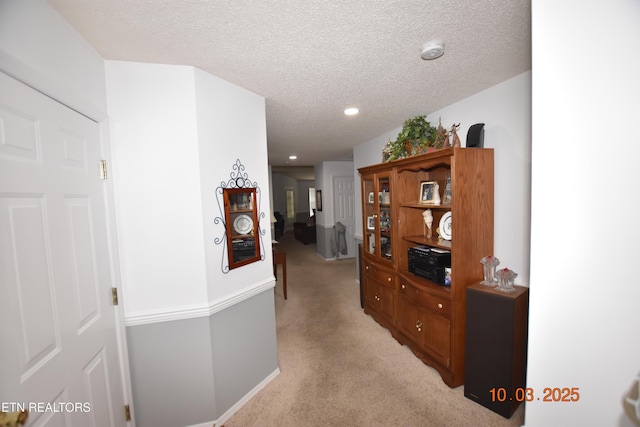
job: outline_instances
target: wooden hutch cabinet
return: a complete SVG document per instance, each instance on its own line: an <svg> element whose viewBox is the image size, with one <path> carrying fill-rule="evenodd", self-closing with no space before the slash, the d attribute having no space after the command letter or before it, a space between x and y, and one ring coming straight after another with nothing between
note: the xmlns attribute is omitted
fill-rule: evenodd
<svg viewBox="0 0 640 427"><path fill-rule="evenodd" d="M493 254L493 218L494 200L493 149L473 148L448 148L391 162L360 168L363 200L363 225L362 274L364 298L364 311L389 330L397 341L408 346L425 363L437 369L446 384L455 388L464 382L466 287L483 279L481 258ZM426 246L432 250L451 253L451 268L450 283L445 285L409 271L409 247ZM438 183L441 200L439 205L421 203L422 182ZM436 231L443 216L450 217L451 240L442 239ZM429 208L433 217L432 234L429 238L422 214Z"/></svg>

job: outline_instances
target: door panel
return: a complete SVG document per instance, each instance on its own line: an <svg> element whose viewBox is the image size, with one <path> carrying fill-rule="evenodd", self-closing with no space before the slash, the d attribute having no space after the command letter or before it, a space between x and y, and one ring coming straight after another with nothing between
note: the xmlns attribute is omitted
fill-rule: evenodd
<svg viewBox="0 0 640 427"><path fill-rule="evenodd" d="M387 316L389 321L393 324L395 317L395 303L394 292L393 288L386 285L380 285L380 307L383 314Z"/></svg>
<svg viewBox="0 0 640 427"><path fill-rule="evenodd" d="M364 296L367 306L374 308L375 310L379 310L379 304L377 300L378 292L378 287L380 286L369 278L364 278Z"/></svg>
<svg viewBox="0 0 640 427"><path fill-rule="evenodd" d="M424 311L423 315L425 319L425 346L429 353L441 363L445 366L449 368L450 358L450 339L451 335L450 330L450 324L449 320L437 315Z"/></svg>
<svg viewBox="0 0 640 427"><path fill-rule="evenodd" d="M17 332L15 338L19 366L22 380L28 378L37 367L54 357L60 350L60 326L56 312L54 280L50 265L51 255L47 237L49 233L45 221L46 217L43 198L37 196L15 197L3 194L0 197L0 223L11 225L3 228L2 249L2 282L6 284L13 283L15 287L7 290L10 294L15 292L16 299L12 300L16 316L11 322Z"/></svg>
<svg viewBox="0 0 640 427"><path fill-rule="evenodd" d="M100 128L98 124L0 72L0 293L1 297L0 312L0 401L31 405L62 404L60 412L43 411L31 406L28 425L83 425L118 426L125 425L123 387L116 335L114 310L110 298L110 289L114 286L110 268L104 184L99 178Z"/></svg>
<svg viewBox="0 0 640 427"><path fill-rule="evenodd" d="M410 302L406 300L404 296L400 295L398 298L398 315L397 326L401 331L415 342L422 345L423 341L423 327L424 322L420 314L414 305Z"/></svg>
<svg viewBox="0 0 640 427"><path fill-rule="evenodd" d="M93 322L98 320L100 316L98 301L98 290L99 284L97 275L96 262L94 250L95 246L93 239L94 232L91 217L89 202L86 198L78 198L72 197L65 200L68 227L71 233L70 239L72 283L78 309L78 316L76 320L79 334L85 331Z"/></svg>

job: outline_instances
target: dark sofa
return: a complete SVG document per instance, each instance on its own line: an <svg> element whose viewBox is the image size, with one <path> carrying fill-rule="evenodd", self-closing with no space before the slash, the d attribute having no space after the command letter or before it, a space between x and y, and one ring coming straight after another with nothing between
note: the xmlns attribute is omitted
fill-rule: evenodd
<svg viewBox="0 0 640 427"><path fill-rule="evenodd" d="M279 212L277 211L273 213L276 220L276 222L274 226L275 232L275 240L280 240L280 239L284 233L285 223L285 219L283 215Z"/></svg>
<svg viewBox="0 0 640 427"><path fill-rule="evenodd" d="M316 229L315 225L309 225L305 222L297 222L293 223L295 239L306 245L312 243L316 243Z"/></svg>

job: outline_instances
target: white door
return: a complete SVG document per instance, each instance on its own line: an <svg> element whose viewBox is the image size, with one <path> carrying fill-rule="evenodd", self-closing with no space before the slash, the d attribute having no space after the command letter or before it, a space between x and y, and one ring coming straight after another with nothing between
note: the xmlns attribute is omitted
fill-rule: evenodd
<svg viewBox="0 0 640 427"><path fill-rule="evenodd" d="M123 389L115 326L115 315L110 296L112 284L107 236L105 189L99 175L100 147L100 132L98 124L0 72L0 402L11 411L24 407L29 410L28 426L125 426Z"/></svg>
<svg viewBox="0 0 640 427"><path fill-rule="evenodd" d="M335 177L333 183L334 211L335 222L339 222L346 226L346 238L348 253L345 257L355 257L356 253L354 236L355 230L355 202L354 181L354 177Z"/></svg>

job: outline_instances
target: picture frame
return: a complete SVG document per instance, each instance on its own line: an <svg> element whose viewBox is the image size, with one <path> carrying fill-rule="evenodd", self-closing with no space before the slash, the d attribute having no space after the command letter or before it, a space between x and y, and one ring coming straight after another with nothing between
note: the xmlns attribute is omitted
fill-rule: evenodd
<svg viewBox="0 0 640 427"><path fill-rule="evenodd" d="M452 271L451 267L446 267L444 268L445 272L445 280L444 285L447 286L451 286L452 280Z"/></svg>
<svg viewBox="0 0 640 427"><path fill-rule="evenodd" d="M316 208L318 212L321 212L322 210L322 190L316 190Z"/></svg>
<svg viewBox="0 0 640 427"><path fill-rule="evenodd" d="M451 177L450 173L446 179L444 195L444 199L443 202L449 205L452 201Z"/></svg>
<svg viewBox="0 0 640 427"><path fill-rule="evenodd" d="M436 181L424 181L420 184L419 203L422 204L435 204L436 200L440 195L436 196L438 185Z"/></svg>
<svg viewBox="0 0 640 427"><path fill-rule="evenodd" d="M373 204L375 200L374 197L374 192L369 192L368 198L368 202L369 204Z"/></svg>
<svg viewBox="0 0 640 427"><path fill-rule="evenodd" d="M367 219L367 228L370 230L374 230L375 228L375 217L373 216L368 216Z"/></svg>

